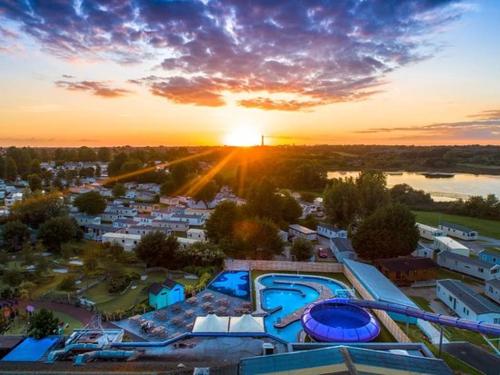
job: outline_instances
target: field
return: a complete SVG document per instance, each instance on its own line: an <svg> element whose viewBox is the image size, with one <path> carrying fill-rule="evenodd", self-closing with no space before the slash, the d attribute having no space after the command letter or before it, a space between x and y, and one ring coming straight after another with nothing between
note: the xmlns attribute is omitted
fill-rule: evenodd
<svg viewBox="0 0 500 375"><path fill-rule="evenodd" d="M418 211L414 211L414 213L418 222L429 225L436 226L441 222L446 221L466 226L478 231L482 235L500 239L500 221L482 219L436 212Z"/></svg>

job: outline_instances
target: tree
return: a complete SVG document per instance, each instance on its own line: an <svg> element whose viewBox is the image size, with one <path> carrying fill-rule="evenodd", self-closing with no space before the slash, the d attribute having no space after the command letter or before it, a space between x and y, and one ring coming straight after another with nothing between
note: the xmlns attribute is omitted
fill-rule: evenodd
<svg viewBox="0 0 500 375"><path fill-rule="evenodd" d="M278 228L273 222L268 219L258 219L251 219L243 220L235 224L235 232L232 246L235 248L235 256L253 259L272 259L274 255L279 255L283 250L283 243L278 234Z"/></svg>
<svg viewBox="0 0 500 375"><path fill-rule="evenodd" d="M66 208L64 204L64 201L61 195L56 193L46 194L36 193L30 197L14 204L12 208L12 216L17 219L30 226L36 228L42 223L49 219L66 214Z"/></svg>
<svg viewBox="0 0 500 375"><path fill-rule="evenodd" d="M292 245L291 252L294 256L297 261L303 261L308 260L312 257L313 253L313 246L311 242L305 239L301 238L296 238L293 243Z"/></svg>
<svg viewBox="0 0 500 375"><path fill-rule="evenodd" d="M205 204L208 208L208 203L214 199L219 189L217 185L214 180L210 180L197 191L193 194L193 198L198 201L200 200L205 203Z"/></svg>
<svg viewBox="0 0 500 375"><path fill-rule="evenodd" d="M302 215L302 208L295 198L288 194L282 196L278 196L280 203L280 209L281 219L288 224L297 222L298 218Z"/></svg>
<svg viewBox="0 0 500 375"><path fill-rule="evenodd" d="M110 160L111 156L111 151L110 149L105 147L102 147L98 149L97 158L98 160L103 162L107 162Z"/></svg>
<svg viewBox="0 0 500 375"><path fill-rule="evenodd" d="M206 242L197 242L189 246L179 248L177 254L179 261L178 267L193 266L199 266L203 267L212 266L221 266L225 256L222 250L217 245Z"/></svg>
<svg viewBox="0 0 500 375"><path fill-rule="evenodd" d="M327 181L326 171L324 169L320 164L314 162L306 161L292 167L288 166L288 175L289 183L292 188L301 190L318 189L323 189Z"/></svg>
<svg viewBox="0 0 500 375"><path fill-rule="evenodd" d="M360 208L360 213L366 217L372 214L377 209L389 203L389 195L386 186L386 177L383 172L373 171L362 171L356 181L356 185L358 189Z"/></svg>
<svg viewBox="0 0 500 375"><path fill-rule="evenodd" d="M59 325L60 323L58 318L54 316L52 312L42 308L42 309L33 313L29 320L28 335L36 339L41 339L50 335L57 334Z"/></svg>
<svg viewBox="0 0 500 375"><path fill-rule="evenodd" d="M86 146L83 146L78 149L78 157L79 161L85 161L89 162L97 160L97 156L94 150Z"/></svg>
<svg viewBox="0 0 500 375"><path fill-rule="evenodd" d="M42 173L41 164L39 160L37 159L33 159L31 163L30 172L30 173L34 174L38 174L39 175Z"/></svg>
<svg viewBox="0 0 500 375"><path fill-rule="evenodd" d="M48 249L59 254L61 251L61 245L75 238L77 233L77 228L74 221L70 217L64 216L51 218L41 225L38 233L38 237Z"/></svg>
<svg viewBox="0 0 500 375"><path fill-rule="evenodd" d="M77 196L74 201L74 205L78 208L80 212L83 212L89 215L97 215L105 211L106 205L106 201L104 197L102 197L100 193L96 191L89 191L91 192L84 193Z"/></svg>
<svg viewBox="0 0 500 375"><path fill-rule="evenodd" d="M317 225L318 227L319 222L314 215L310 214L309 213L300 223L301 225L313 230L317 230Z"/></svg>
<svg viewBox="0 0 500 375"><path fill-rule="evenodd" d="M138 257L149 267L159 266L166 267L174 265L176 260L176 253L179 247L179 244L177 240L174 236L166 236L165 232L155 231L144 235L136 247L135 251Z"/></svg>
<svg viewBox="0 0 500 375"><path fill-rule="evenodd" d="M407 184L396 184L389 190L391 199L394 202L404 204L410 207L419 207L432 205L434 203L430 195L422 190L416 190Z"/></svg>
<svg viewBox="0 0 500 375"><path fill-rule="evenodd" d="M189 166L188 168L188 163L180 163L173 165L171 168L171 172L170 172L173 180L176 186L179 187L183 185L187 180L190 173Z"/></svg>
<svg viewBox="0 0 500 375"><path fill-rule="evenodd" d="M236 223L243 217L240 209L234 202L224 201L219 204L207 220L205 226L208 239L216 244L221 242L224 239L232 238Z"/></svg>
<svg viewBox="0 0 500 375"><path fill-rule="evenodd" d="M8 251L18 251L22 249L24 244L29 238L30 234L28 226L21 222L17 220L13 221L9 221L4 225L2 230L3 242L5 246Z"/></svg>
<svg viewBox="0 0 500 375"><path fill-rule="evenodd" d="M30 189L33 192L40 190L42 190L42 180L39 175L35 174L30 174L28 177L28 181Z"/></svg>
<svg viewBox="0 0 500 375"><path fill-rule="evenodd" d="M358 191L353 179L352 178L340 179L333 179L330 185L326 190L324 194L324 207L329 220L332 224L336 224L342 227L345 227L353 223L355 219L359 209Z"/></svg>
<svg viewBox="0 0 500 375"><path fill-rule="evenodd" d="M126 193L126 188L124 184L120 183L116 183L113 187L112 189L112 193L115 198L118 198L124 196Z"/></svg>
<svg viewBox="0 0 500 375"><path fill-rule="evenodd" d="M89 274L93 272L97 269L98 265L98 262L96 256L89 255L84 258L84 268L85 272Z"/></svg>
<svg viewBox="0 0 500 375"><path fill-rule="evenodd" d="M419 233L416 227L415 217L407 207L398 204L378 208L372 215L365 219L353 236L352 243L355 250L361 258L370 260L382 258L389 258L410 255L415 249L418 243Z"/></svg>
<svg viewBox="0 0 500 375"><path fill-rule="evenodd" d="M75 277L73 276L67 276L59 283L58 288L58 289L63 291L70 292L74 291L76 288Z"/></svg>
<svg viewBox="0 0 500 375"><path fill-rule="evenodd" d="M7 157L5 160L5 168L3 177L7 180L11 181L15 181L17 177L18 173L18 171L17 166L15 160L11 157Z"/></svg>
<svg viewBox="0 0 500 375"><path fill-rule="evenodd" d="M276 222L281 220L281 213L279 209L281 206L280 198L276 193L276 187L268 180L262 180L253 185L248 195L246 208L250 215L251 216L256 216L262 218L267 218Z"/></svg>
<svg viewBox="0 0 500 375"><path fill-rule="evenodd" d="M169 176L166 180L161 186L160 190L160 194L163 196L168 196L174 194L174 193L177 189L177 186L175 182L171 176Z"/></svg>

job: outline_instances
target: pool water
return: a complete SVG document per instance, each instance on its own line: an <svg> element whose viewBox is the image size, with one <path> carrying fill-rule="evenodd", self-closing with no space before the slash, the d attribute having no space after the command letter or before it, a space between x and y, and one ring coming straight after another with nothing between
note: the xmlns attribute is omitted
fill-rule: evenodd
<svg viewBox="0 0 500 375"><path fill-rule="evenodd" d="M328 309L324 308L320 309L315 309L311 311L311 316L320 323L330 327L353 328L359 328L365 326L370 321L370 317L366 314L359 313L359 308L355 308L351 306L341 305Z"/></svg>
<svg viewBox="0 0 500 375"><path fill-rule="evenodd" d="M267 311L278 309L265 317L265 327L267 332L289 342L293 342L297 341L298 333L302 330L302 326L299 320L283 328L275 328L273 324L295 311L308 305L317 300L320 293L313 288L303 285L296 284L302 282L314 282L320 284L324 287L328 288L335 294L345 296L345 286L331 279L312 276L278 275L270 275L260 278L259 282L267 288L262 290L261 301L262 308Z"/></svg>
<svg viewBox="0 0 500 375"><path fill-rule="evenodd" d="M217 276L209 285L208 288L227 295L247 300L251 299L250 298L250 294L249 271L224 271Z"/></svg>

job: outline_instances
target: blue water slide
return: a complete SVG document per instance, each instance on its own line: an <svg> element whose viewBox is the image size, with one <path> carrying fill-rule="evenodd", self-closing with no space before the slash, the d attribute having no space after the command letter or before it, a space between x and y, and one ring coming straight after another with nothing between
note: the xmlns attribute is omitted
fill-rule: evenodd
<svg viewBox="0 0 500 375"><path fill-rule="evenodd" d="M484 334L495 336L500 336L500 325L489 323L482 321L474 321L446 315L428 312L412 307L395 303L376 301L372 301L348 298L336 298L329 301L339 304L343 304L356 306L364 308L380 310L406 315L441 325L464 329Z"/></svg>
<svg viewBox="0 0 500 375"><path fill-rule="evenodd" d="M47 358L47 363L54 363L59 357L64 356L71 354L71 352L76 350L79 351L93 350L97 350L101 347L97 344L91 343L77 343L73 344L66 345L63 349L51 351Z"/></svg>
<svg viewBox="0 0 500 375"><path fill-rule="evenodd" d="M136 353L135 351L119 350L96 350L98 351L93 351L80 354L75 357L74 362L75 365L82 365L91 360L100 359L113 359L126 360L135 355Z"/></svg>

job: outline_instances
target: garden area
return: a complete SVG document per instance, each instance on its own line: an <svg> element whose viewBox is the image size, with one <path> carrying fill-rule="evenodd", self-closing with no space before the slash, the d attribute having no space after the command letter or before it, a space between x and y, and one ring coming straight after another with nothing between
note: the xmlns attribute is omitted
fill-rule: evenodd
<svg viewBox="0 0 500 375"><path fill-rule="evenodd" d="M203 289L217 271L216 267L185 266L186 271L173 271L160 267L147 270L145 265L137 259L135 253L123 251L121 247L104 245L91 241L73 241L63 245L60 254L44 252L41 248L31 248L27 251L12 253L1 252L0 281L0 298L9 303L13 303L20 312L24 314L24 307L32 301L39 303L60 303L80 307L101 313L104 320L120 319L124 316L148 311L148 289L151 284L157 282L161 283L168 277L184 285L188 294ZM7 332L14 334L25 332L26 317L18 316L8 324ZM69 324L68 330L81 325L79 321L60 311L54 311L60 319Z"/></svg>

